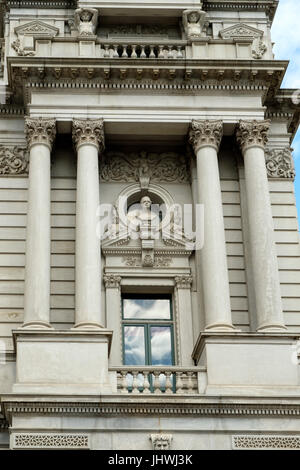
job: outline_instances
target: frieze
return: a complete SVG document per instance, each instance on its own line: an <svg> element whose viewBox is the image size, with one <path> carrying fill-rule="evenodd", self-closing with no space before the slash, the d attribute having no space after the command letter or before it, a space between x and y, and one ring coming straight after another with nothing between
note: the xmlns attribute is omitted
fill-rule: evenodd
<svg viewBox="0 0 300 470"><path fill-rule="evenodd" d="M113 181L120 182L139 182L143 189L148 188L150 182L174 182L185 183L189 181L189 173L185 156L172 152L168 152L159 154L143 151L138 153L133 153L127 154L119 152L108 152L104 157L102 165L100 165L100 177L102 181L107 182Z"/></svg>
<svg viewBox="0 0 300 470"><path fill-rule="evenodd" d="M11 148L0 146L0 175L12 175L27 174L29 167L29 158L28 154L27 149L20 147L15 147Z"/></svg>
<svg viewBox="0 0 300 470"><path fill-rule="evenodd" d="M53 433L17 433L13 435L13 448L34 449L46 448L59 449L63 448L68 449L76 448L85 449L89 449L89 436L86 434L67 434L59 433L61 434Z"/></svg>
<svg viewBox="0 0 300 470"><path fill-rule="evenodd" d="M294 179L296 175L293 158L291 151L289 147L282 149L267 149L265 153L267 173L269 178L287 178Z"/></svg>
<svg viewBox="0 0 300 470"><path fill-rule="evenodd" d="M233 437L232 441L233 443L233 449L287 449L300 449L300 436L296 435L296 436L287 435L289 436L267 435L268 436L260 435L238 435Z"/></svg>
<svg viewBox="0 0 300 470"><path fill-rule="evenodd" d="M162 268L169 267L172 263L172 258L163 256L155 256L154 261L153 267L156 268ZM142 261L141 257L139 257L127 256L122 259L122 262L128 267L142 267Z"/></svg>

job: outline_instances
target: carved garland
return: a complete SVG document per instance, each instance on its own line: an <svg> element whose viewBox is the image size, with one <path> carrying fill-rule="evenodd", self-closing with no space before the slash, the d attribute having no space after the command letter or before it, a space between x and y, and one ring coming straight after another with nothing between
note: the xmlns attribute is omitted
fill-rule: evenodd
<svg viewBox="0 0 300 470"><path fill-rule="evenodd" d="M23 148L17 146L13 148L8 148L0 145L0 175L15 175L24 174L28 173L29 161L27 149Z"/></svg>

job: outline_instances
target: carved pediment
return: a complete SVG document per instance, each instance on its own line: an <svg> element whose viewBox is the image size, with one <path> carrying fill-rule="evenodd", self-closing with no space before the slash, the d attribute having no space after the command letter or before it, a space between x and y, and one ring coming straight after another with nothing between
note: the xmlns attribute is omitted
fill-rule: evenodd
<svg viewBox="0 0 300 470"><path fill-rule="evenodd" d="M50 38L54 37L59 33L59 29L56 27L50 25L38 20L35 20L15 28L15 32L18 36L22 35L39 36L45 36Z"/></svg>
<svg viewBox="0 0 300 470"><path fill-rule="evenodd" d="M258 29L254 28L242 23L238 23L238 24L232 26L221 30L219 34L220 34L221 38L226 39L247 39L252 40L256 38L261 38L264 34L264 32Z"/></svg>

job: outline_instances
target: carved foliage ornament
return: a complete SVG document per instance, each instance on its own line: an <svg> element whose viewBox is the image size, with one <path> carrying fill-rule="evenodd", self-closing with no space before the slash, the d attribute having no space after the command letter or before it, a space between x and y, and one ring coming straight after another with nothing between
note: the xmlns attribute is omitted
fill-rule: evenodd
<svg viewBox="0 0 300 470"><path fill-rule="evenodd" d="M51 150L56 134L56 124L55 119L33 118L25 118L25 128L26 136L28 144L28 148L35 144L42 144L47 145Z"/></svg>
<svg viewBox="0 0 300 470"><path fill-rule="evenodd" d="M265 154L266 160L266 165L268 177L275 178L295 178L296 175L294 165L293 158L291 153L291 149L287 147L283 149L278 149L266 150Z"/></svg>
<svg viewBox="0 0 300 470"><path fill-rule="evenodd" d="M18 39L11 43L12 48L16 51L16 52L18 56L34 56L35 54L35 52L33 51L26 51L22 48L21 44L20 39Z"/></svg>
<svg viewBox="0 0 300 470"><path fill-rule="evenodd" d="M101 180L106 182L113 181L140 182L141 189L147 189L150 182L189 182L189 174L185 157L175 153L171 152L159 154L143 152L137 153L126 154L118 152L108 152L105 156L103 163L101 166L100 173Z"/></svg>
<svg viewBox="0 0 300 470"><path fill-rule="evenodd" d="M106 289L107 288L119 288L120 286L121 281L121 277L117 275L111 274L107 274L106 276L105 274L103 278Z"/></svg>
<svg viewBox="0 0 300 470"><path fill-rule="evenodd" d="M188 276L181 275L183 276L176 276L175 279L175 284L177 288L182 289L190 289L192 284L193 280L192 276L186 275Z"/></svg>
<svg viewBox="0 0 300 470"><path fill-rule="evenodd" d="M0 175L15 174L19 174L28 173L28 154L26 149L20 147L8 148L0 145Z"/></svg>
<svg viewBox="0 0 300 470"><path fill-rule="evenodd" d="M260 147L264 149L268 141L268 133L270 125L271 120L259 121L254 120L252 121L240 121L238 126L236 135L238 144L239 144L243 152L248 148L253 147Z"/></svg>
<svg viewBox="0 0 300 470"><path fill-rule="evenodd" d="M236 449L300 449L300 437L296 435L294 436L280 436L272 435L274 436L252 435L238 435L233 437L233 448Z"/></svg>
<svg viewBox="0 0 300 470"><path fill-rule="evenodd" d="M223 130L223 125L222 121L218 120L193 120L190 127L189 136L189 142L192 146L196 153L201 147L207 146L211 146L218 150L222 138Z"/></svg>
<svg viewBox="0 0 300 470"><path fill-rule="evenodd" d="M56 434L48 433L50 434L26 433L19 433L14 435L14 447L17 448L77 448L82 448L89 449L89 442L88 435L82 434Z"/></svg>
<svg viewBox="0 0 300 470"><path fill-rule="evenodd" d="M156 268L162 268L169 267L172 263L172 258L163 256L155 256L153 267ZM141 258L134 257L130 256L123 258L123 262L126 266L131 267L140 267L142 266L142 262Z"/></svg>
<svg viewBox="0 0 300 470"><path fill-rule="evenodd" d="M102 152L105 146L104 129L104 123L102 119L100 120L73 120L72 133L73 141L77 149L82 145L87 144L95 145L98 149L98 151Z"/></svg>

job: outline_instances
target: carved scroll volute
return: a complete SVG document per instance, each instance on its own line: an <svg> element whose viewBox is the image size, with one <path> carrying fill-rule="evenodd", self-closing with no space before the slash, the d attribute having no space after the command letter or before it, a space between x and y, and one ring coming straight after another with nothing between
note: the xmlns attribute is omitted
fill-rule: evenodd
<svg viewBox="0 0 300 470"><path fill-rule="evenodd" d="M96 146L100 153L104 152L105 144L104 125L103 119L98 120L73 120L72 133L73 142L75 146L77 151L81 145L87 144Z"/></svg>
<svg viewBox="0 0 300 470"><path fill-rule="evenodd" d="M237 128L236 134L236 138L239 145L243 153L249 148L254 147L260 147L264 150L268 140L268 134L270 126L271 120L255 121L257 120L245 121L241 120Z"/></svg>
<svg viewBox="0 0 300 470"><path fill-rule="evenodd" d="M48 146L51 151L56 134L56 123L55 119L39 118L25 118L25 130L27 141L29 151L31 147L36 144L43 144Z"/></svg>
<svg viewBox="0 0 300 470"><path fill-rule="evenodd" d="M214 148L218 151L221 141L223 133L223 122L220 120L193 120L190 127L189 136L189 142L192 146L195 153L201 148L209 146Z"/></svg>

